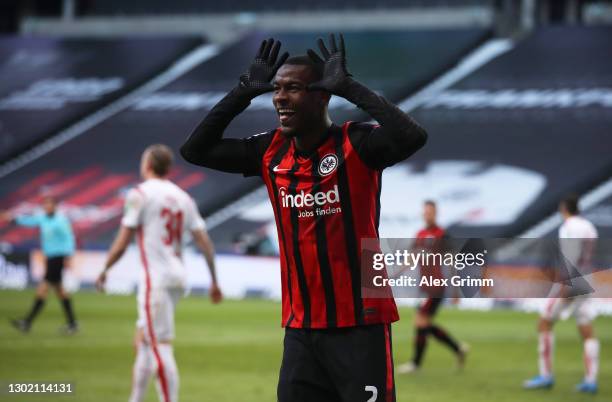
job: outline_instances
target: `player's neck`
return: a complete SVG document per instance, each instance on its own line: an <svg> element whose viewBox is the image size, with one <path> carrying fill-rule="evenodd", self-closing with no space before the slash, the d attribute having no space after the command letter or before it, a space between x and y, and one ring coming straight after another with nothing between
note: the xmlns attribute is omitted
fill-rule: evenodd
<svg viewBox="0 0 612 402"><path fill-rule="evenodd" d="M326 118L321 120L318 124L303 130L308 133L298 137L295 137L295 146L298 151L302 153L309 153L315 150L323 141L327 136L332 123L330 119Z"/></svg>
<svg viewBox="0 0 612 402"><path fill-rule="evenodd" d="M163 180L166 178L157 175L151 172L148 172L143 175L144 182L145 181L150 180L152 179Z"/></svg>
<svg viewBox="0 0 612 402"><path fill-rule="evenodd" d="M575 218L579 216L578 214L574 214L564 213L566 214L562 214L562 217L563 221L566 221L572 218Z"/></svg>

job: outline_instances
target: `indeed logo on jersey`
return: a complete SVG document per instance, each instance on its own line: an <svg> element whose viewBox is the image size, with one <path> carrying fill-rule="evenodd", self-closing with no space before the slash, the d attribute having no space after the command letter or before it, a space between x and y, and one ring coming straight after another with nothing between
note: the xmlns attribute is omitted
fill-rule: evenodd
<svg viewBox="0 0 612 402"><path fill-rule="evenodd" d="M338 186L334 185L332 189L326 192L322 191L314 193L307 193L303 190L296 194L290 194L285 187L281 187L279 191L282 207L287 208L296 208L301 209L298 213L299 218L319 216L329 215L341 212L341 207L333 205L340 202Z"/></svg>

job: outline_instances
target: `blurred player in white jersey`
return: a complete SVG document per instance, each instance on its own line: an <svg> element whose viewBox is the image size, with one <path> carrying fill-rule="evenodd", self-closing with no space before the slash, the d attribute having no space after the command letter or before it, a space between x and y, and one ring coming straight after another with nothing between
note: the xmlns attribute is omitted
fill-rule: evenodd
<svg viewBox="0 0 612 402"><path fill-rule="evenodd" d="M135 188L129 191L126 200L124 214L118 234L110 249L105 266L96 283L99 290L103 290L108 271L120 258L132 240L136 236L143 268L138 294L138 319L135 340L137 354L133 371L133 381L130 402L141 402L144 398L150 377L157 373L157 388L161 402L178 402L179 377L171 343L174 337L174 312L177 301L184 294L186 285L186 272L182 260L183 241L186 230L191 233L196 244L206 258L212 281L210 294L213 303L218 303L222 297L216 278L213 245L205 229L205 225L192 198L185 192L166 178L173 161L173 153L167 146L158 144L147 147L142 156L140 170L144 181Z"/></svg>
<svg viewBox="0 0 612 402"><path fill-rule="evenodd" d="M525 382L524 387L528 389L551 388L554 384L552 365L554 346L554 335L552 331L554 324L565 311L574 315L578 329L584 342L584 352L585 374L584 381L576 386L577 391L589 393L597 393L597 377L599 365L599 358L600 344L594 333L592 322L595 317L590 296L584 295L571 297L562 293L564 297L548 299L545 307L541 314L538 328L539 334L538 352L539 356L539 375ZM559 211L564 221L559 230L559 239L560 248L564 258L571 266L571 270L576 270L584 274L588 272L597 237L597 231L593 224L579 215L578 202L578 196L568 196L560 202Z"/></svg>

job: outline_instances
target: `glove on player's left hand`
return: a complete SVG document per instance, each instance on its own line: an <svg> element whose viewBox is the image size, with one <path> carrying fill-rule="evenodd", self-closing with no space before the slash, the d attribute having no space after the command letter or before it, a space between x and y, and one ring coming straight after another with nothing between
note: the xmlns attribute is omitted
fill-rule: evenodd
<svg viewBox="0 0 612 402"><path fill-rule="evenodd" d="M329 45L330 43L330 50L329 52L322 39L318 39L317 43L324 59L320 58L314 50L308 49L307 53L313 62L322 64L323 70L323 78L319 81L309 85L307 89L314 90L323 90L339 96L345 96L348 85L351 79L351 75L348 71L346 65L346 59L344 39L342 34L339 35L339 47L337 47L334 34L330 34Z"/></svg>

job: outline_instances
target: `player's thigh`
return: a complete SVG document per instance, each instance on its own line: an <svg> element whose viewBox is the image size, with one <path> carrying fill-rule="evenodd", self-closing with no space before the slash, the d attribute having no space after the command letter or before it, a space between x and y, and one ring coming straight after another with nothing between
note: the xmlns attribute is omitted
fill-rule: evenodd
<svg viewBox="0 0 612 402"><path fill-rule="evenodd" d="M46 270L44 278L46 281L53 285L61 285L62 281L62 272L64 264L64 257L48 257L46 264Z"/></svg>
<svg viewBox="0 0 612 402"><path fill-rule="evenodd" d="M159 291L158 303L154 320L154 327L156 332L157 340L160 342L170 342L174 339L175 333L175 315L176 305L184 293L183 288L164 288Z"/></svg>
<svg viewBox="0 0 612 402"><path fill-rule="evenodd" d="M341 402L382 402L395 401L395 391L391 331L390 325L378 324L329 331L330 335L322 335L320 341L316 343L317 351L331 377L335 387L341 396Z"/></svg>
<svg viewBox="0 0 612 402"><path fill-rule="evenodd" d="M137 331L140 330L143 334L143 340L147 341L147 337L146 334L148 326L147 311L147 307L146 292L142 289L139 288L137 295L137 320L136 325Z"/></svg>
<svg viewBox="0 0 612 402"><path fill-rule="evenodd" d="M541 319L551 322L556 322L560 317L562 313L569 305L567 299L561 298L550 298L545 300L546 301L544 306L540 313Z"/></svg>
<svg viewBox="0 0 612 402"><path fill-rule="evenodd" d="M585 296L580 296L573 299L574 307L573 313L574 317L579 328L584 327L585 329L580 332L584 335L588 332L585 328L590 327L596 316L596 310L591 297Z"/></svg>
<svg viewBox="0 0 612 402"><path fill-rule="evenodd" d="M285 334L283 354L277 391L278 402L338 402L339 398L326 371L316 357L312 348L311 340L307 330L286 328Z"/></svg>
<svg viewBox="0 0 612 402"><path fill-rule="evenodd" d="M158 342L168 342L173 340L175 331L174 320L174 313L176 304L180 296L171 289L161 288L151 288L151 289L140 292L138 298L138 318L137 327L144 330L145 338L149 342L154 340Z"/></svg>

